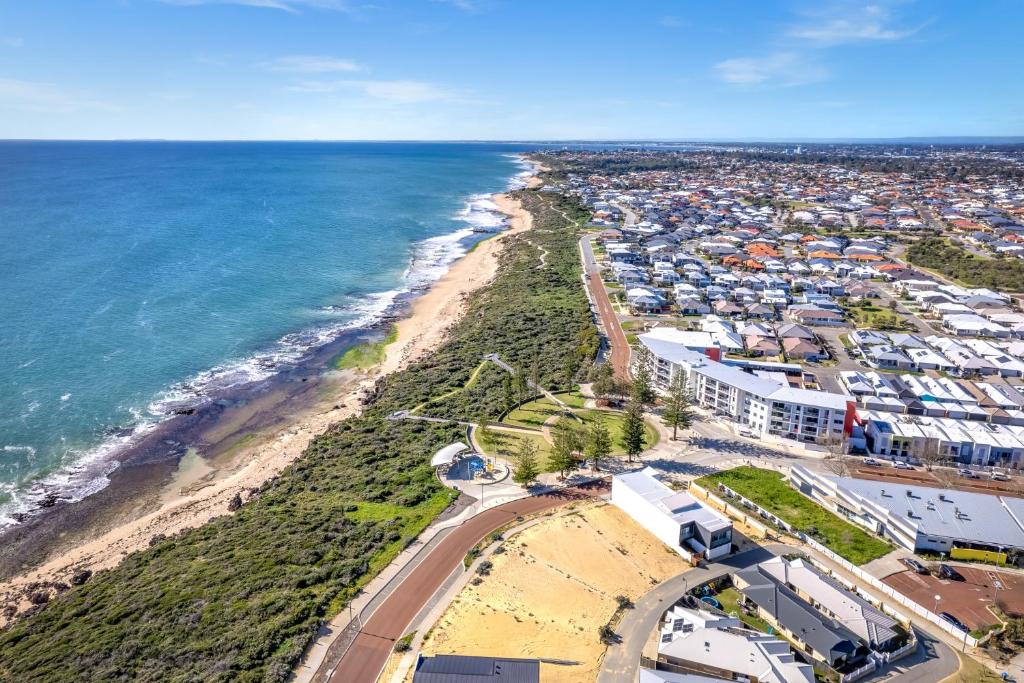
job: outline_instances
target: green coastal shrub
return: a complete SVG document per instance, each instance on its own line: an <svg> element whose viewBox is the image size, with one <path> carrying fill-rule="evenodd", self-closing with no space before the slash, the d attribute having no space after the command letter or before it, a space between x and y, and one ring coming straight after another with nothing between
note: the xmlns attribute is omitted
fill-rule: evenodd
<svg viewBox="0 0 1024 683"><path fill-rule="evenodd" d="M454 497L435 480L428 461L436 450L466 435L460 426L385 419L392 411L408 409L463 386L485 353L497 353L517 367L536 368L544 385L565 389L586 372L596 350L576 252L577 228L561 215L584 218L578 207L563 199L530 191L521 193L525 206L535 213L534 230L510 238L495 281L474 296L467 315L454 326L450 338L436 353L382 382L364 416L341 421L311 443L303 455L233 513L159 542L131 555L113 570L98 572L0 634L0 681L285 682L323 622L340 611L368 579L390 562ZM424 412L445 416L497 416L504 398L501 374L488 370L468 392L457 392Z"/></svg>

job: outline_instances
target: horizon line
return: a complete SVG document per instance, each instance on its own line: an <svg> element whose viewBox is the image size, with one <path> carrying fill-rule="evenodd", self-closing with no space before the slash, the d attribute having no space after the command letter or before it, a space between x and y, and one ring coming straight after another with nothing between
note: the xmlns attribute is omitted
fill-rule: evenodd
<svg viewBox="0 0 1024 683"><path fill-rule="evenodd" d="M0 143L21 142L103 142L238 143L432 143L459 144L476 143L503 144L738 144L765 143L774 144L796 143L819 144L848 144L852 143L879 144L890 142L925 144L929 142L969 141L993 144L1011 144L1024 143L1024 135L959 135L871 137L787 137L629 138L522 138L340 138L173 138L151 137L123 138L76 138L50 137L0 138Z"/></svg>

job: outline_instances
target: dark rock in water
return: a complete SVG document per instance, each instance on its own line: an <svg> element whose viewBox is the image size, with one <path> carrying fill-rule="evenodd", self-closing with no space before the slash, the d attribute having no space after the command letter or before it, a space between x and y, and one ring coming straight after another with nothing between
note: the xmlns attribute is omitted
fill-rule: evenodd
<svg viewBox="0 0 1024 683"><path fill-rule="evenodd" d="M111 427L104 431L105 435L121 438L129 436L134 432L133 427Z"/></svg>
<svg viewBox="0 0 1024 683"><path fill-rule="evenodd" d="M178 408L173 410L171 414L178 415L193 415L197 409L189 407L190 408Z"/></svg>
<svg viewBox="0 0 1024 683"><path fill-rule="evenodd" d="M27 515L24 513L13 513L10 517L19 524L27 519Z"/></svg>
<svg viewBox="0 0 1024 683"><path fill-rule="evenodd" d="M56 493L48 493L43 499L38 502L38 507L43 508L48 508L52 507L56 505L60 498Z"/></svg>
<svg viewBox="0 0 1024 683"><path fill-rule="evenodd" d="M70 583L75 586L78 586L83 584L90 579L92 575L92 571L87 569L81 569L74 572L70 579Z"/></svg>

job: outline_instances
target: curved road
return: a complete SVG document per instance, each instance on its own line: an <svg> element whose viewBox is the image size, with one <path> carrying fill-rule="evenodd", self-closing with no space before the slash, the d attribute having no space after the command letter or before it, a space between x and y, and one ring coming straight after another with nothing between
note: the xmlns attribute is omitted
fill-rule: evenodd
<svg viewBox="0 0 1024 683"><path fill-rule="evenodd" d="M772 544L744 551L718 562L684 572L661 583L637 600L633 609L626 611L617 628L622 641L607 650L597 683L635 683L639 674L639 661L644 646L665 611L689 589L728 574L735 568L746 567L778 555L794 552L794 547L780 544ZM955 673L960 664L957 654L947 645L928 633L914 629L920 643L917 652L902 659L863 680L867 683L880 680L902 683L936 683Z"/></svg>
<svg viewBox="0 0 1024 683"><path fill-rule="evenodd" d="M584 235L580 240L580 247L583 257L584 272L589 291L594 302L606 336L611 347L609 361L616 375L625 382L629 380L629 368L630 354L629 345L616 313L611 303L601 278L600 269L595 259L589 235Z"/></svg>
<svg viewBox="0 0 1024 683"><path fill-rule="evenodd" d="M385 664L396 640L403 635L411 622L446 579L462 562L467 552L491 532L520 516L535 513L573 501L604 494L609 489L606 481L600 481L593 484L543 494L514 501L484 511L469 519L450 533L415 568L370 616L335 669L330 679L331 683L374 683Z"/></svg>

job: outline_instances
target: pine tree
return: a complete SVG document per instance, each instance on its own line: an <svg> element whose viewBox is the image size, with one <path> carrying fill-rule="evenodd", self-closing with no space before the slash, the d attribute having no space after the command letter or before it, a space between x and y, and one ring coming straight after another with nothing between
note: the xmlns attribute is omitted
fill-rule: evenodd
<svg viewBox="0 0 1024 683"><path fill-rule="evenodd" d="M482 413L477 420L475 427L475 436L480 445L488 449L493 445L494 437L493 431L489 427L488 422L485 416Z"/></svg>
<svg viewBox="0 0 1024 683"><path fill-rule="evenodd" d="M629 462L633 462L633 458L642 452L646 443L645 425L642 415L642 404L634 397L627 407L622 429L621 444L627 454Z"/></svg>
<svg viewBox="0 0 1024 683"><path fill-rule="evenodd" d="M639 402L642 406L651 404L656 400L652 382L652 370L653 360L650 352L644 345L637 349L630 395L632 400Z"/></svg>
<svg viewBox="0 0 1024 683"><path fill-rule="evenodd" d="M686 386L685 379L682 373L676 373L670 385L668 399L662 417L664 426L672 428L672 440L676 440L678 427L685 429L691 426L695 416L691 407L690 398Z"/></svg>
<svg viewBox="0 0 1024 683"><path fill-rule="evenodd" d="M579 464L578 454L582 449L582 440L578 429L565 423L563 420L554 425L552 432L553 442L548 464L550 470L559 472L562 478L566 477L567 472L577 468Z"/></svg>
<svg viewBox="0 0 1024 683"><path fill-rule="evenodd" d="M610 455L612 448L612 442L610 433L602 418L599 418L593 422L588 430L584 453L593 463L593 467L595 471L600 471L600 463Z"/></svg>
<svg viewBox="0 0 1024 683"><path fill-rule="evenodd" d="M615 394L617 389L613 370L610 364L604 362L603 364L595 366L591 374L591 389L596 398L608 401L611 396Z"/></svg>
<svg viewBox="0 0 1024 683"><path fill-rule="evenodd" d="M541 473L536 458L537 448L534 442L527 439L520 439L515 458L515 464L513 468L512 477L513 481L522 485L527 485L534 480Z"/></svg>
<svg viewBox="0 0 1024 683"><path fill-rule="evenodd" d="M504 396L503 400L505 413L511 411L516 402L512 376L506 373L503 379L503 384Z"/></svg>

